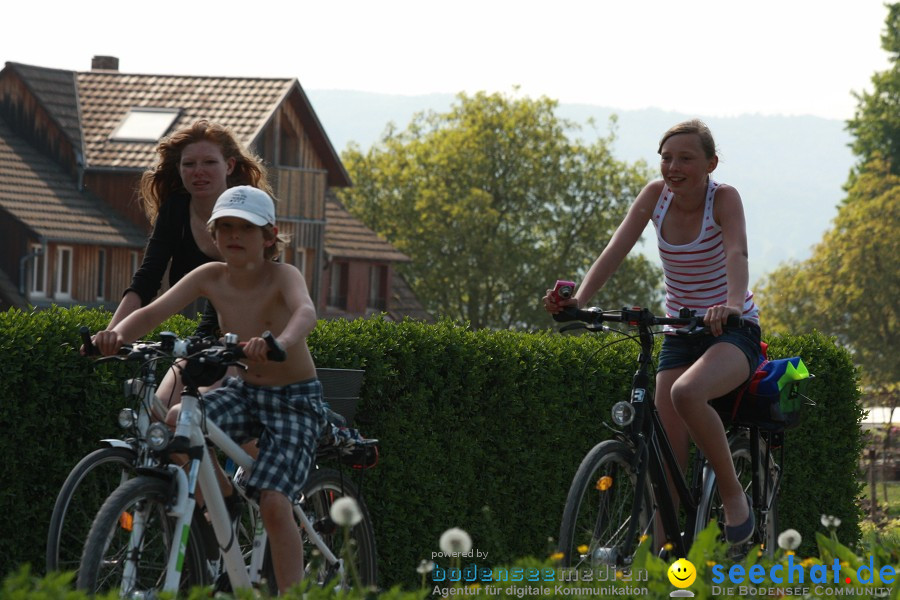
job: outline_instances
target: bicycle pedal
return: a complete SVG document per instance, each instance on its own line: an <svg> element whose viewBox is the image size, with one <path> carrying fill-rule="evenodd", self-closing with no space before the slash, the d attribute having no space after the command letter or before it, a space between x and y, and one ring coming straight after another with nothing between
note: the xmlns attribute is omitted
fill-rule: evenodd
<svg viewBox="0 0 900 600"><path fill-rule="evenodd" d="M732 545L725 554L733 563L740 563L745 559L753 545L752 541L737 545Z"/></svg>
<svg viewBox="0 0 900 600"><path fill-rule="evenodd" d="M232 494L224 497L226 507L231 521L234 522L240 519L245 504L243 499L235 489Z"/></svg>
<svg viewBox="0 0 900 600"><path fill-rule="evenodd" d="M229 594L233 592L232 586L227 571L223 571L216 579L213 588L213 595L220 593Z"/></svg>
<svg viewBox="0 0 900 600"><path fill-rule="evenodd" d="M208 560L213 561L218 560L219 556L219 545L212 525L208 520L205 511L201 510L200 507L195 507L194 514L192 520L197 522L199 526L204 550L206 556Z"/></svg>

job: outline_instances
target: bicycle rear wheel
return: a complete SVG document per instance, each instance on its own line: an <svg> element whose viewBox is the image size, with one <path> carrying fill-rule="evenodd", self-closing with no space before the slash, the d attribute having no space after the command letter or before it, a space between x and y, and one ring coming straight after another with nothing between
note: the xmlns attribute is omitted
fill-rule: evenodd
<svg viewBox="0 0 900 600"><path fill-rule="evenodd" d="M130 447L102 447L83 457L68 475L57 497L51 517L48 532L46 552L46 571L77 571L84 545L95 516L105 500L121 483L133 476L136 454Z"/></svg>
<svg viewBox="0 0 900 600"><path fill-rule="evenodd" d="M374 530L369 512L356 488L347 477L334 469L320 468L311 471L303 492L304 499L301 504L314 529L335 556L346 560L349 553L354 559L354 566L345 565L342 582L335 579L339 567L325 563L306 531L301 531L304 546L305 574L304 579L313 581L319 585L339 585L350 588L356 584L349 570L354 569L358 575L360 584L365 587L375 586L377 578L377 562ZM350 548L345 547L344 531L333 522L330 516L330 508L340 497L349 497L357 502L363 519L349 530ZM271 583L275 581L270 551L267 546L263 572Z"/></svg>
<svg viewBox="0 0 900 600"><path fill-rule="evenodd" d="M175 518L167 515L167 508L171 505L173 487L170 481L156 477L140 476L123 483L107 500L98 513L85 543L76 586L92 594L118 590L120 597L153 597L161 590L165 582L169 551L176 541ZM194 586L208 584L209 574L197 522L192 522L184 557L179 591L186 591ZM142 524L142 535L137 539L132 539L137 536L135 524Z"/></svg>
<svg viewBox="0 0 900 600"><path fill-rule="evenodd" d="M649 481L645 482L643 497L638 498L638 522L633 524L631 520L636 499L635 494L638 474L633 470L636 463L634 452L628 445L616 440L607 440L595 446L583 460L573 479L565 505L559 537L559 550L563 555L563 567L594 567L604 565L618 567L630 565L637 547L645 535L652 535L654 511Z"/></svg>
<svg viewBox="0 0 900 600"><path fill-rule="evenodd" d="M771 555L777 547L778 524L777 496L774 488L777 478L779 468L771 455L768 465L765 465L766 448L765 443L761 438L759 452L759 472L757 477L760 493L763 497L763 510L757 512L756 530L750 543L762 546L764 552ZM723 536L725 524L724 509L718 491L715 473L708 468L704 479L703 492L698 508L695 537L713 520L717 522ZM744 429L728 441L738 478L744 490L752 496L752 456L750 446L749 432Z"/></svg>

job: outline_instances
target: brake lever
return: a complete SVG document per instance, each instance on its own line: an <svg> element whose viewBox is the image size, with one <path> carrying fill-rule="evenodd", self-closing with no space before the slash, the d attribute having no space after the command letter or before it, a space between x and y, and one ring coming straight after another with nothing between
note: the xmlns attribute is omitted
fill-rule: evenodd
<svg viewBox="0 0 900 600"><path fill-rule="evenodd" d="M675 330L676 335L685 336L693 334L696 330L700 321L700 317L692 316L689 324Z"/></svg>
<svg viewBox="0 0 900 600"><path fill-rule="evenodd" d="M587 324L580 322L576 322L565 325L558 330L561 333L574 330L581 329L588 329Z"/></svg>

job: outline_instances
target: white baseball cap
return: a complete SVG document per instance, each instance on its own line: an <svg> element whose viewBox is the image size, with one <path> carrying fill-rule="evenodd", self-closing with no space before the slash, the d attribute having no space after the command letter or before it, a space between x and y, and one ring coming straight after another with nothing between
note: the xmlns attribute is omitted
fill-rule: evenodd
<svg viewBox="0 0 900 600"><path fill-rule="evenodd" d="M223 217L235 217L243 219L258 226L275 225L275 214L274 203L271 197L264 191L254 187L245 185L230 188L223 192L217 200L207 224L211 224L217 219Z"/></svg>

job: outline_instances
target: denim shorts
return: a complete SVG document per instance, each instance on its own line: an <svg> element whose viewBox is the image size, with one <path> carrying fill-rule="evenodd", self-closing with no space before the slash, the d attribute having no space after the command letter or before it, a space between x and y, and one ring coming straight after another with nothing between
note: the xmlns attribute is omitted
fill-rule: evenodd
<svg viewBox="0 0 900 600"><path fill-rule="evenodd" d="M687 336L681 336L673 333L665 335L658 361L657 372L665 370L688 366L695 362L712 346L719 343L730 343L739 348L747 358L749 366L748 381L763 359L760 345L761 339L761 331L758 325L751 323L746 323L742 328L726 328L721 335L717 336L702 334Z"/></svg>

